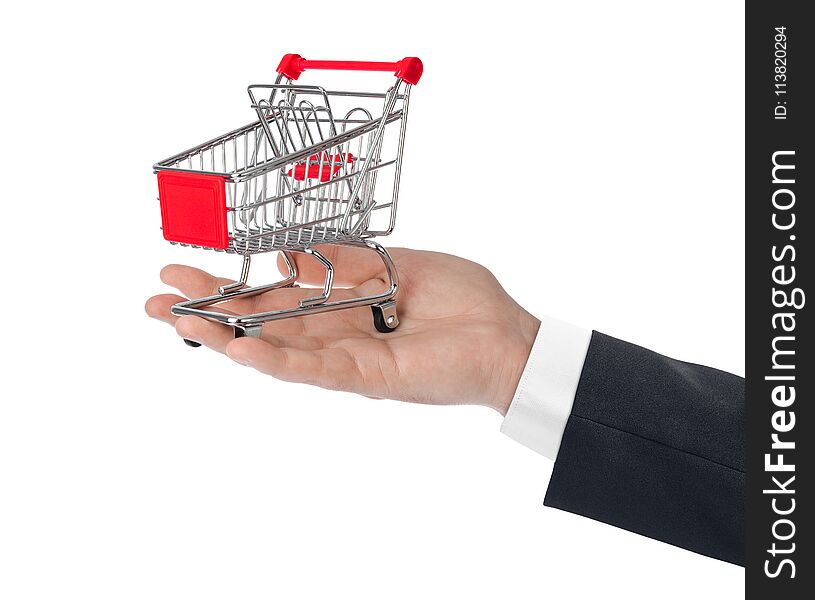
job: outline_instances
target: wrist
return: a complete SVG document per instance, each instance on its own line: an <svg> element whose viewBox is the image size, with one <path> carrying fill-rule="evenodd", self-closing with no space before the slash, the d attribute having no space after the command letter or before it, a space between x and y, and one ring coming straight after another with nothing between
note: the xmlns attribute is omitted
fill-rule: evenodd
<svg viewBox="0 0 815 600"><path fill-rule="evenodd" d="M505 416L511 404L528 360L540 327L541 321L523 309L518 307L517 327L508 335L502 336L504 342L496 345L500 353L498 360L500 364L497 388L487 404L501 414Z"/></svg>

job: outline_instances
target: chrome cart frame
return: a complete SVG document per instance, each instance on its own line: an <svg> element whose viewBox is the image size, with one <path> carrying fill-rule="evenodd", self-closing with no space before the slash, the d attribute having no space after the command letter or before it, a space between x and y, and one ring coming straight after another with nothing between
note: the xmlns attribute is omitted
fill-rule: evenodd
<svg viewBox="0 0 815 600"><path fill-rule="evenodd" d="M277 69L279 76L272 85L249 85L248 92L258 120L156 163L164 238L172 243L239 254L244 258L240 277L235 283L221 287L215 295L181 302L172 307L173 314L198 316L235 327L235 336L259 336L264 322L361 306L371 306L376 329L384 334L399 326L395 297L399 285L396 269L387 250L371 238L388 235L394 230L410 92L422 74L421 60L410 57L394 63L330 61L308 61L297 55L285 55ZM335 266L313 246L331 244L362 248L376 253L383 262L388 279L387 289L379 294L340 300L331 300ZM221 303L295 285L298 276L292 252L310 255L326 269L323 289L290 308L244 315L226 314L212 308ZM384 93L334 91L295 82L306 69L392 71L397 81ZM283 281L252 287L246 286L253 253L281 251L289 271Z"/></svg>

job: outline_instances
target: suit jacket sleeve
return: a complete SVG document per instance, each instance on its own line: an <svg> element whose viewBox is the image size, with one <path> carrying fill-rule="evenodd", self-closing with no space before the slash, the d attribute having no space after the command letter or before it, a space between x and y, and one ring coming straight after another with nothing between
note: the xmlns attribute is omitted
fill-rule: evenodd
<svg viewBox="0 0 815 600"><path fill-rule="evenodd" d="M715 369L671 359L640 347L593 331L570 414L562 438L544 504L600 521L738 565L744 562L743 522L744 464L744 379Z"/></svg>

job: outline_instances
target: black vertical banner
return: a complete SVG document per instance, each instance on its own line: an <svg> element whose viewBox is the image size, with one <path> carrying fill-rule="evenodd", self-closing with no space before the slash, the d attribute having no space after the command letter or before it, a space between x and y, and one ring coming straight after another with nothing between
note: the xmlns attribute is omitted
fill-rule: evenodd
<svg viewBox="0 0 815 600"><path fill-rule="evenodd" d="M746 3L746 340L747 406L746 589L749 600L812 598L815 593L815 537L812 526L815 448L815 369L813 320L812 249L815 226L815 135L812 117L815 106L811 79L815 77L815 24L803 14L810 3L764 0Z"/></svg>

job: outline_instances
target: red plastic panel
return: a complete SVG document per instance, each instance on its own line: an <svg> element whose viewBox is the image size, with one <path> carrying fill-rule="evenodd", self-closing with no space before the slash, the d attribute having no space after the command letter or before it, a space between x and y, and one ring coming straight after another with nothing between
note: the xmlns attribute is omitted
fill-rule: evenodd
<svg viewBox="0 0 815 600"><path fill-rule="evenodd" d="M220 249L226 249L228 245L228 234L225 185L224 178L211 175L165 171L160 171L158 177L163 233L165 240Z"/></svg>
<svg viewBox="0 0 815 600"><path fill-rule="evenodd" d="M295 165L294 172L291 168L286 172L289 177L293 176L296 180L301 181L307 179L320 179L321 182L326 182L341 170L343 161L352 164L355 158L351 153L329 155L324 152L322 159L323 163L321 167L320 162L320 157L317 155L311 155L308 160L308 170L306 170L306 163L302 162Z"/></svg>

